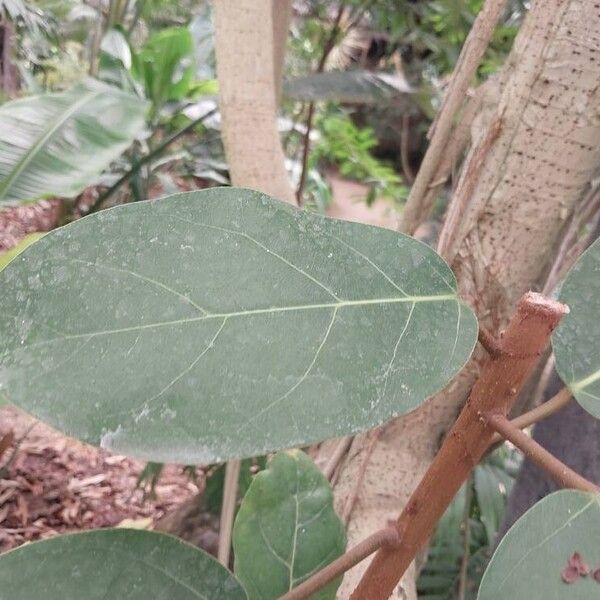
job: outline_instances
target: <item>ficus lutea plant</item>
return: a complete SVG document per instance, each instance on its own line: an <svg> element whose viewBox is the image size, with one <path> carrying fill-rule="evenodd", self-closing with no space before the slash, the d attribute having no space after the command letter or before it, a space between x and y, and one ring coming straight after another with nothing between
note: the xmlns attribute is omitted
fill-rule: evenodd
<svg viewBox="0 0 600 600"><path fill-rule="evenodd" d="M107 209L55 230L29 246L0 273L1 314L0 391L4 398L71 436L115 452L152 461L205 464L269 453L272 457L265 470L256 475L241 504L233 529L233 574L206 553L168 535L148 531L109 529L66 535L27 545L0 556L0 600L139 599L215 599L334 598L342 573L372 554L376 553L353 598L387 599L467 476L501 434L547 469L566 489L544 499L520 519L501 542L482 580L478 598L591 598L600 595L600 499L598 488L549 456L505 416L552 335L557 368L569 391L591 414L600 418L600 242L591 247L567 277L557 302L531 293L524 296L503 336L498 339L479 329L473 312L459 300L453 272L431 248L407 236L379 228L322 217L248 190L219 188ZM321 440L363 431L408 412L451 381L469 357L478 339L490 356L464 408L430 468L396 523L387 524L354 548L346 549L344 527L334 510L329 482L300 448Z"/></svg>

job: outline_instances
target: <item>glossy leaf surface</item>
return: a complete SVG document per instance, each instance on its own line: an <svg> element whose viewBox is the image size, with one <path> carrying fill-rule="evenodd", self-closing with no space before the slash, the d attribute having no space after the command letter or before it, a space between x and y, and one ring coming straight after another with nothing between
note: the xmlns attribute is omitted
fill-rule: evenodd
<svg viewBox="0 0 600 600"><path fill-rule="evenodd" d="M345 528L333 508L333 495L328 481L310 459L300 450L279 453L272 459L267 468L256 476L244 498L236 519L233 536L235 559L235 573L247 590L250 600L275 600L339 556L345 551ZM312 596L315 600L334 600L339 579Z"/></svg>

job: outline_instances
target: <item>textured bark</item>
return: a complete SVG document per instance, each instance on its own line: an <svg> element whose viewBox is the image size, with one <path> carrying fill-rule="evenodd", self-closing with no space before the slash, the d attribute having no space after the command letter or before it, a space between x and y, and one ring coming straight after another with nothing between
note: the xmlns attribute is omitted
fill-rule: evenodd
<svg viewBox="0 0 600 600"><path fill-rule="evenodd" d="M233 184L259 190L279 199L293 203L295 199L287 173L277 125L278 101L291 0L215 0L214 7L217 68L222 122L222 135Z"/></svg>
<svg viewBox="0 0 600 600"><path fill-rule="evenodd" d="M575 205L581 200L600 163L600 6L591 0L536 0L526 18L508 60L501 97L489 123L479 133L465 161L441 237L440 250L453 267L458 279L460 292L476 311L483 325L495 333L505 326L519 296L537 282ZM341 510L360 485L348 527L350 546L396 517L429 464L477 376L483 354L479 351L452 384L410 415L383 426L376 444L369 444L369 435L357 436L341 469L335 490L337 507ZM346 575L337 597L347 599L367 565L367 560ZM415 598L414 565L392 598ZM368 461L362 481L358 481L365 457Z"/></svg>

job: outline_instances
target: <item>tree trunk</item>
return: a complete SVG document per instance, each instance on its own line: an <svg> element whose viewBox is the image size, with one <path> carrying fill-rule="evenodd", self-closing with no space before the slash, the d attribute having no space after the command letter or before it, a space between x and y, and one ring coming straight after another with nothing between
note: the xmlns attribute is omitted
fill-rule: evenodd
<svg viewBox="0 0 600 600"><path fill-rule="evenodd" d="M214 5L217 69L219 86L222 135L232 183L237 186L251 188L288 202L295 203L295 197L288 178L277 125L277 118L292 0L215 0ZM199 545L210 552L216 553L215 527L218 523L203 511L201 495L189 500L171 515L167 515L157 523L156 529L169 532ZM226 518L227 525L231 524L230 518ZM227 467L232 468L236 460Z"/></svg>
<svg viewBox="0 0 600 600"><path fill-rule="evenodd" d="M295 199L285 167L285 161L280 141L277 120L279 95L291 5L291 0L215 0L214 7L217 67L222 123L222 135L233 184L258 190L284 201L294 203Z"/></svg>
<svg viewBox="0 0 600 600"><path fill-rule="evenodd" d="M498 105L481 131L476 132L442 230L439 249L455 271L462 297L474 308L482 324L496 334L503 328L519 297L534 285L544 271L566 220L587 189L600 164L600 6L589 0L537 0L531 7L508 59ZM427 467L476 378L484 353L479 350L454 382L414 412L381 428L378 433L357 436L340 470L335 490L337 508L342 512L353 504L348 527L349 545L353 545L396 517ZM365 561L346 575L337 597L347 599L367 565ZM415 598L414 565L394 594L393 598Z"/></svg>

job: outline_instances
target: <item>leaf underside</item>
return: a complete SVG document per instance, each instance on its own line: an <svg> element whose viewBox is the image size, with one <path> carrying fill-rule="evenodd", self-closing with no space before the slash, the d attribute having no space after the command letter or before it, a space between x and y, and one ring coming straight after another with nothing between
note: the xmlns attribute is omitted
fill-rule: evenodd
<svg viewBox="0 0 600 600"><path fill-rule="evenodd" d="M103 600L107 598L139 600L246 600L246 593L232 574L207 553L171 536L153 532L127 529L105 529L60 536L24 546L0 556L0 600L73 600L81 598L88 600Z"/></svg>
<svg viewBox="0 0 600 600"><path fill-rule="evenodd" d="M459 302L451 269L427 246L393 231L321 217L247 190L218 188L104 210L49 234L18 256L0 275L0 336L4 340L0 372L0 389L12 402L67 433L112 450L153 461L202 464L255 455L363 430L410 410L446 384L468 359L477 337L477 323L471 311Z"/></svg>
<svg viewBox="0 0 600 600"><path fill-rule="evenodd" d="M563 490L549 495L535 505L517 521L500 543L483 577L477 600L495 600L499 598L538 600L588 600L599 597L600 584L589 574L570 584L563 583L561 575L570 557L577 551L593 571L600 563L600 494L592 494L569 490Z"/></svg>
<svg viewBox="0 0 600 600"><path fill-rule="evenodd" d="M563 318L552 338L552 342L556 363L556 368L560 376L570 389L580 405L597 418L600 418L600 240L598 240L581 256L566 278L560 291L559 300L569 306L571 312Z"/></svg>

